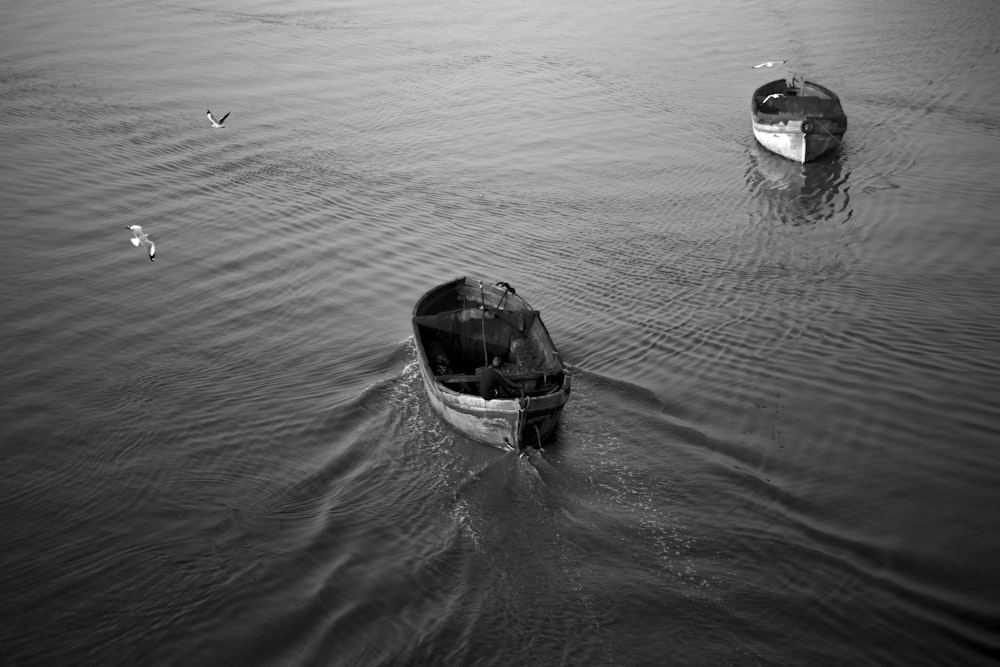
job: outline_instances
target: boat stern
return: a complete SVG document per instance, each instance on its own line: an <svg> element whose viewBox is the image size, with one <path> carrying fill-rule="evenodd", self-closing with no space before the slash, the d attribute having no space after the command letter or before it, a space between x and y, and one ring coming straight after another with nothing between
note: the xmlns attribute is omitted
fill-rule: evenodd
<svg viewBox="0 0 1000 667"><path fill-rule="evenodd" d="M752 125L754 136L762 146L772 152L800 163L804 163L814 160L835 149L841 144L846 128L846 122L842 125L835 120L818 118L808 118L801 120L783 120L775 122L762 119L756 115L752 115Z"/></svg>

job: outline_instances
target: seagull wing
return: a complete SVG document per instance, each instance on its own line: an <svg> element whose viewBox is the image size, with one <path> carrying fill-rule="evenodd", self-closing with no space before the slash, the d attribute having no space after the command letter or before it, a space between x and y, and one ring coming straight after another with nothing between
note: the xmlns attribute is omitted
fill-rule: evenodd
<svg viewBox="0 0 1000 667"><path fill-rule="evenodd" d="M227 112L218 122L219 125L223 124L225 121L229 116L231 112Z"/></svg>
<svg viewBox="0 0 1000 667"><path fill-rule="evenodd" d="M151 261L155 261L155 254L156 252L155 245L152 241L149 244L149 256L151 260Z"/></svg>

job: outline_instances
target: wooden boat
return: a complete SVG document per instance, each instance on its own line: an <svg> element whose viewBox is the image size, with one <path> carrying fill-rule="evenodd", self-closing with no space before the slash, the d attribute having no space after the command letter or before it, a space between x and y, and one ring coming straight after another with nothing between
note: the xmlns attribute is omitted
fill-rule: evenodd
<svg viewBox="0 0 1000 667"><path fill-rule="evenodd" d="M813 160L839 147L847 130L847 119L837 95L826 87L794 77L789 81L782 79L769 82L755 90L752 99L751 117L753 132L758 142L767 149L786 158L803 163Z"/></svg>
<svg viewBox="0 0 1000 667"><path fill-rule="evenodd" d="M538 447L554 430L570 392L570 378L539 314L506 283L489 284L477 279L462 277L434 288L422 296L414 307L412 321L421 377L431 405L453 428L474 439L501 448L522 449L526 446ZM478 371L496 356L503 360L502 374L521 388L521 396L488 400L480 397Z"/></svg>

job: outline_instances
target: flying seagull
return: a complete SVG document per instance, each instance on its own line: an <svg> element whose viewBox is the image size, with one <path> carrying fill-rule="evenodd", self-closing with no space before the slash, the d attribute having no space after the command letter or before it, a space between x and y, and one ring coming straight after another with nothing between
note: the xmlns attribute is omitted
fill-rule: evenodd
<svg viewBox="0 0 1000 667"><path fill-rule="evenodd" d="M133 245L137 247L141 245L148 247L149 256L151 261L155 261L155 244L149 239L147 234L143 233L141 225L129 225L124 228L133 232L133 236L130 240Z"/></svg>
<svg viewBox="0 0 1000 667"><path fill-rule="evenodd" d="M787 62L787 60L783 60L779 61L769 61L765 62L752 66L753 69L757 69L765 67L772 67L777 65L782 64Z"/></svg>
<svg viewBox="0 0 1000 667"><path fill-rule="evenodd" d="M206 115L209 120L212 124L213 128L223 128L225 120L227 119L231 112L227 112L222 118L217 120L213 115L210 110L207 110Z"/></svg>

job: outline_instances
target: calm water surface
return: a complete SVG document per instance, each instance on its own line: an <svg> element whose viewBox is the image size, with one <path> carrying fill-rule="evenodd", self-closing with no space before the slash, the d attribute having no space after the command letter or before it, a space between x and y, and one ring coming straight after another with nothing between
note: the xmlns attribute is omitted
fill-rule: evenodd
<svg viewBox="0 0 1000 667"><path fill-rule="evenodd" d="M0 4L0 359L2 363L0 526L0 652L11 665L984 665L1000 650L1000 456L998 252L1000 121L1000 6L991 0L847 2L571 2L227 1L212 3L56 0ZM541 312L573 375L574 390L554 440L527 461L464 439L437 418L422 393L409 325L412 304L428 288L462 274L510 282ZM748 117L751 90L794 70L839 92L851 125L839 153L804 167L768 154L753 142ZM158 245L155 263L129 244L128 224L141 224ZM205 109L232 113L223 131L210 129ZM752 70L750 65L778 58L792 70Z"/></svg>

